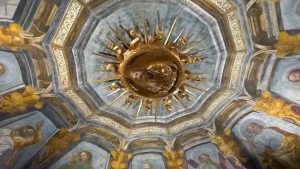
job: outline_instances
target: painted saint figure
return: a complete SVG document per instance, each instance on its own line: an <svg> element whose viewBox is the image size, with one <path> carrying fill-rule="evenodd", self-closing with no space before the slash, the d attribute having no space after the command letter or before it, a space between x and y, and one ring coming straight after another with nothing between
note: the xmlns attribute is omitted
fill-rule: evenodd
<svg viewBox="0 0 300 169"><path fill-rule="evenodd" d="M288 80L292 82L300 82L300 69L296 69L294 70L290 72L289 72L288 76Z"/></svg>
<svg viewBox="0 0 300 169"><path fill-rule="evenodd" d="M73 157L68 163L61 166L60 169L93 169L92 162L92 154L88 151L83 151L76 153Z"/></svg>
<svg viewBox="0 0 300 169"><path fill-rule="evenodd" d="M255 122L250 122L246 127L246 131L254 135L252 139L245 142L250 148L252 150L262 158L263 158L263 162L267 169L272 169L278 169L276 168L285 169L300 169L300 149L299 144L300 142L298 136L287 132L275 127L265 127Z"/></svg>
<svg viewBox="0 0 300 169"><path fill-rule="evenodd" d="M13 165L17 162L14 160L17 160L22 154L22 150L27 147L35 144L39 143L42 138L42 133L41 129L43 125L43 121L41 121L37 123L35 128L31 126L25 126L20 128L14 129L0 129L0 162L1 166L0 167L7 169L13 168Z"/></svg>
<svg viewBox="0 0 300 169"><path fill-rule="evenodd" d="M167 93L174 85L176 81L177 77L177 69L176 65L172 64L162 64L160 65L152 65L147 68L138 68L133 66L128 70L128 74L125 75L128 80L129 78L131 82L138 92L140 89L155 93Z"/></svg>

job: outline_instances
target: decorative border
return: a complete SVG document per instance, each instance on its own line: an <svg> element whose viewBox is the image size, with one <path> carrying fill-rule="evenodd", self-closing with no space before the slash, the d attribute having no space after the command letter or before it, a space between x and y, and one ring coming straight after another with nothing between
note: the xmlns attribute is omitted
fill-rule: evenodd
<svg viewBox="0 0 300 169"><path fill-rule="evenodd" d="M54 48L53 51L55 58L56 64L57 62L58 73L59 77L58 78L59 83L61 88L64 89L69 88L71 83L69 78L69 74L66 61L65 60L64 54L63 50L58 48Z"/></svg>
<svg viewBox="0 0 300 169"><path fill-rule="evenodd" d="M232 3L230 3L226 0L209 0L218 7L225 13L233 7L231 4Z"/></svg>
<svg viewBox="0 0 300 169"><path fill-rule="evenodd" d="M93 115L87 116L87 120L88 120L100 123L104 125L110 126L111 127L115 129L121 133L126 136L129 136L131 131L129 130L131 129L129 129L115 121L109 118L98 115L92 114Z"/></svg>
<svg viewBox="0 0 300 169"><path fill-rule="evenodd" d="M70 31L74 24L83 6L79 3L77 1L73 1L70 6L63 21L57 34L53 42L54 44L62 46L65 44L65 40L66 40L70 32Z"/></svg>
<svg viewBox="0 0 300 169"><path fill-rule="evenodd" d="M244 51L245 49L245 45L243 40L243 36L242 35L239 21L235 11L231 11L233 12L229 12L227 15L228 20L230 28L232 32L233 39L235 43L235 48L236 46L237 51Z"/></svg>
<svg viewBox="0 0 300 169"><path fill-rule="evenodd" d="M238 52L235 57L235 58L232 69L231 73L231 77L229 83L229 87L230 89L234 89L236 88L238 84L237 84L239 81L240 75L240 71L242 67L242 64L244 60L244 57L246 53L244 52Z"/></svg>
<svg viewBox="0 0 300 169"><path fill-rule="evenodd" d="M239 71L241 70L243 61L246 53L245 52L246 47L242 35L239 20L237 14L233 11L227 14L228 21L232 34L236 49L239 51L236 55L233 65L232 69L232 73L229 82L229 88L225 89L221 95L212 102L204 113L197 118L192 119L175 125L168 128L155 126L149 127L143 127L131 129L124 126L113 119L107 117L101 116L92 112L88 105L82 100L78 94L71 89L65 90L71 86L67 68L64 54L62 49L53 48L53 49L58 68L59 77L59 86L61 89L65 89L64 93L74 102L81 111L84 117L88 120L102 124L110 127L116 130L122 134L126 136L137 136L147 134L160 134L164 135L171 134L175 134L187 127L199 124L204 121L205 117L207 117L223 102L234 94L239 81L238 80L240 76ZM64 19L53 43L59 45L63 46L67 37L72 29L73 26L79 14L82 7L77 1L73 1L70 7L67 11L66 17ZM225 0L209 0L213 3L220 8L225 12L229 11L233 7L230 3ZM90 0L84 0L86 3Z"/></svg>
<svg viewBox="0 0 300 169"><path fill-rule="evenodd" d="M72 90L69 90L65 91L65 93L75 104L76 102L76 104L81 111L85 117L87 117L91 115L92 113L90 109L88 107L76 93L71 89Z"/></svg>

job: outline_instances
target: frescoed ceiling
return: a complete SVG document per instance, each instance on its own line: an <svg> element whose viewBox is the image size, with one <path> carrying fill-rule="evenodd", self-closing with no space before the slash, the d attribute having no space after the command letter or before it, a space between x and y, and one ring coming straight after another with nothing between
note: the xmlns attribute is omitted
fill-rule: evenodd
<svg viewBox="0 0 300 169"><path fill-rule="evenodd" d="M258 169L283 167L299 169L297 161L300 117L300 31L300 0L288 0L22 0L18 1L0 0L0 167L7 169L78 168L104 168L123 169L127 168L160 169L164 168L177 169L183 168L194 169L210 167L232 169L237 168ZM1 140L6 141L8 146L2 148ZM293 159L288 153L295 153Z"/></svg>

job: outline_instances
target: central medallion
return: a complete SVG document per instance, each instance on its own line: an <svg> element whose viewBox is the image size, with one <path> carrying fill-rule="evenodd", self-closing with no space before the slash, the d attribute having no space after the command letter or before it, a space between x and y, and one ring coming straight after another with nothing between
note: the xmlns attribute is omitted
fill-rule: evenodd
<svg viewBox="0 0 300 169"><path fill-rule="evenodd" d="M152 27L142 13L141 18L143 26L143 31L139 30L138 26L134 25L130 28L126 28L121 25L120 29L110 28L117 40L107 36L109 44L104 47L116 55L111 55L103 52L93 53L96 55L111 60L111 62L105 62L100 71L107 72L111 76L95 80L95 83L109 82L110 84L104 87L108 90L115 92L122 90L123 92L110 103L113 104L121 98L127 97L122 105L123 109L128 109L134 102L138 102L136 115L137 117L143 106L145 113L151 112L155 109L156 114L160 106L164 107L166 110L170 111L174 108L173 103L175 101L184 108L187 108L182 100L191 101L190 95L195 96L193 92L189 91L189 88L203 92L203 90L188 82L195 81L200 82L204 81L203 75L206 73L196 72L191 72L186 69L186 65L193 64L197 62L202 62L205 58L198 56L203 49L193 53L189 52L195 50L201 41L197 43L187 46L187 42L191 37L184 37L184 27L177 36L173 37L173 33L179 17L175 18L170 27L168 32L163 32L163 21L158 25L155 18ZM109 72L114 72L112 77Z"/></svg>
<svg viewBox="0 0 300 169"><path fill-rule="evenodd" d="M143 44L140 45L135 49L124 53L124 58L126 58L120 65L118 72L121 76L121 83L128 89L133 93L139 96L147 98L157 99L166 97L177 92L184 82L185 78L184 64L180 60L179 53L175 50L170 49L160 42L153 42L155 43Z"/></svg>

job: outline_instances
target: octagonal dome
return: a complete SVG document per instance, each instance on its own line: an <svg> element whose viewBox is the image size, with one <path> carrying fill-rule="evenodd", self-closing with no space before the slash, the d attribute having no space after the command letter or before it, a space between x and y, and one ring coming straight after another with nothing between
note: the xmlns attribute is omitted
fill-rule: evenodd
<svg viewBox="0 0 300 169"><path fill-rule="evenodd" d="M181 1L142 1L138 2L134 1L127 1L123 3L116 1L110 1L97 8L93 9L88 21L82 30L76 44L73 48L76 65L79 86L93 101L98 110L106 112L127 119L139 122L152 120L156 116L157 120L166 122L184 115L196 112L203 103L220 85L226 55L225 46L216 20L205 11L197 5L191 2ZM155 113L147 113L142 109L137 116L137 110L139 106L139 101L134 102L128 109L121 108L125 99L124 97L117 101L112 105L113 100L121 94L122 90L114 91L107 90L104 88L113 82L109 81L95 84L95 80L111 77L113 73L101 72L101 67L113 61L109 59L97 56L98 52L110 55L115 54L106 47L110 45L110 40L118 41L111 28L129 40L124 29L130 29L135 25L144 37L142 15L147 19L147 28L150 38L153 33L154 22L156 22L156 26L162 25L162 32L168 32L174 19L178 18L177 24L171 37L172 42L184 29L184 35L190 39L182 51L188 48L189 45L195 47L187 52L190 54L195 54L207 59L201 62L185 66L186 70L196 74L198 73L203 74L204 82L189 82L193 87L188 88L189 93L191 100L182 100L184 106L173 100L174 107L170 112L161 106L162 102L159 103L159 110Z"/></svg>

